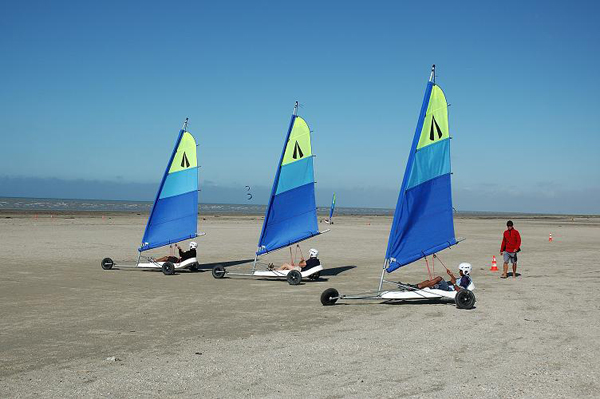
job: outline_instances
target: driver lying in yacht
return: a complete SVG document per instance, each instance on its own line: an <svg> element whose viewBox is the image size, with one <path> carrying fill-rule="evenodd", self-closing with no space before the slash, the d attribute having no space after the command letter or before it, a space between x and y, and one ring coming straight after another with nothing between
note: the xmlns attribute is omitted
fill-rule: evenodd
<svg viewBox="0 0 600 399"><path fill-rule="evenodd" d="M416 285L408 285L417 289L429 288L438 289L446 291L459 291L462 289L467 289L472 282L470 275L473 266L469 263L463 262L458 266L460 278L458 280L449 269L447 272L450 277L450 281L445 281L442 277L438 276L430 280L426 280Z"/></svg>
<svg viewBox="0 0 600 399"><path fill-rule="evenodd" d="M191 248L187 251L183 251L176 243L174 247L178 248L180 257L170 256L164 256L154 260L157 262L166 262L179 263L191 258L195 258L196 254L197 242L190 242L189 247Z"/></svg>
<svg viewBox="0 0 600 399"><path fill-rule="evenodd" d="M298 265L291 265L287 263L284 264L275 270L292 270L305 271L313 267L320 265L319 259L317 258L318 254L318 249L312 248L309 252L309 258L310 259L306 260L302 257ZM272 270L272 265L268 268Z"/></svg>

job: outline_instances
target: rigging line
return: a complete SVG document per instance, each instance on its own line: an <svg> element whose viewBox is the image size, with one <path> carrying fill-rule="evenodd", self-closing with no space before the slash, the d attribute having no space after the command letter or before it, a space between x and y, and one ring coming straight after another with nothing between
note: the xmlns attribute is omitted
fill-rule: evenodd
<svg viewBox="0 0 600 399"><path fill-rule="evenodd" d="M294 254L294 263L295 263L297 259L298 247L297 249L298 245L297 243L296 246Z"/></svg>
<svg viewBox="0 0 600 399"><path fill-rule="evenodd" d="M425 259L424 257L426 264L429 277L429 280L432 280L433 276L432 278L431 272L429 267L429 263L426 256L425 255Z"/></svg>
<svg viewBox="0 0 600 399"><path fill-rule="evenodd" d="M264 266L266 267L270 264L272 263L270 262L266 262L258 261L257 260L256 265Z"/></svg>
<svg viewBox="0 0 600 399"><path fill-rule="evenodd" d="M298 249L300 250L301 258L304 259L303 253L301 248L299 244L296 244Z"/></svg>
<svg viewBox="0 0 600 399"><path fill-rule="evenodd" d="M438 259L444 268L448 271L450 270L445 266L445 265L439 256L436 255L438 254L434 254L433 257Z"/></svg>

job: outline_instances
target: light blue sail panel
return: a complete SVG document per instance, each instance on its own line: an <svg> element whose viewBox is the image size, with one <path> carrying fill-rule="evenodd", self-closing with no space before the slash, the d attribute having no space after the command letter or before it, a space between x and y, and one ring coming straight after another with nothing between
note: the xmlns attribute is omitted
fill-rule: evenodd
<svg viewBox="0 0 600 399"><path fill-rule="evenodd" d="M319 234L314 191L314 182L304 185L277 195L273 199L271 205L266 216L267 223L264 228L257 253L259 255L299 242L305 239Z"/></svg>
<svg viewBox="0 0 600 399"><path fill-rule="evenodd" d="M198 196L198 176L196 146L195 140L190 133L181 130L170 157L150 214L139 251L143 251L171 244L197 236Z"/></svg>
<svg viewBox="0 0 600 399"><path fill-rule="evenodd" d="M276 191L276 195L295 188L314 182L313 156L288 164L282 166Z"/></svg>
<svg viewBox="0 0 600 399"><path fill-rule="evenodd" d="M444 95L440 88L430 81L427 86L404 176L391 228L386 255L386 259L388 263L387 272L391 272L403 266L456 244L452 208L449 134L447 130L447 106Z"/></svg>
<svg viewBox="0 0 600 399"><path fill-rule="evenodd" d="M198 172L196 168L191 168L168 174L159 197L160 199L174 196L198 190Z"/></svg>
<svg viewBox="0 0 600 399"><path fill-rule="evenodd" d="M450 139L446 139L421 149L416 152L412 169L407 187L409 189L422 183L444 174L449 174L451 170L450 163L450 154L449 147Z"/></svg>

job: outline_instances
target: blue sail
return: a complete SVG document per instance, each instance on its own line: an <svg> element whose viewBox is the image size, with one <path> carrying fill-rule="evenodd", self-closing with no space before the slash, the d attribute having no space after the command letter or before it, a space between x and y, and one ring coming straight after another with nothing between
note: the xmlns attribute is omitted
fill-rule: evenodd
<svg viewBox="0 0 600 399"><path fill-rule="evenodd" d="M181 130L163 176L145 229L140 252L189 239L197 236L198 199L198 177L196 143L194 137L187 131Z"/></svg>
<svg viewBox="0 0 600 399"><path fill-rule="evenodd" d="M332 199L329 216L329 221L331 221L334 213L335 207L336 196L334 192Z"/></svg>
<svg viewBox="0 0 600 399"><path fill-rule="evenodd" d="M386 254L387 272L391 272L403 266L456 244L453 220L453 212L451 190L450 139L448 127L448 113L446 99L441 89L431 78L426 87L424 99L410 151L389 237Z"/></svg>
<svg viewBox="0 0 600 399"><path fill-rule="evenodd" d="M317 218L314 185L314 174L313 159L309 128L305 120L294 114L291 119L283 150L275 177L258 245L257 255L261 255L298 242L319 234Z"/></svg>

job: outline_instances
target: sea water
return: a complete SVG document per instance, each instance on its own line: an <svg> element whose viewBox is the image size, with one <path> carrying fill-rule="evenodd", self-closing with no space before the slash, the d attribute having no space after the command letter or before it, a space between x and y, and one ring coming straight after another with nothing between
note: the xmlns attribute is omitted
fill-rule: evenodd
<svg viewBox="0 0 600 399"><path fill-rule="evenodd" d="M148 201L93 200L77 199L26 198L0 197L0 210L23 211L54 211L79 212L83 211L90 212L117 212L148 213L152 206L152 202ZM265 215L266 205L246 204L229 204L199 203L199 213L209 215L215 214L232 215ZM376 208L346 207L336 207L335 215L393 215L394 209ZM329 215L329 206L326 207L318 207L317 210L320 215Z"/></svg>

